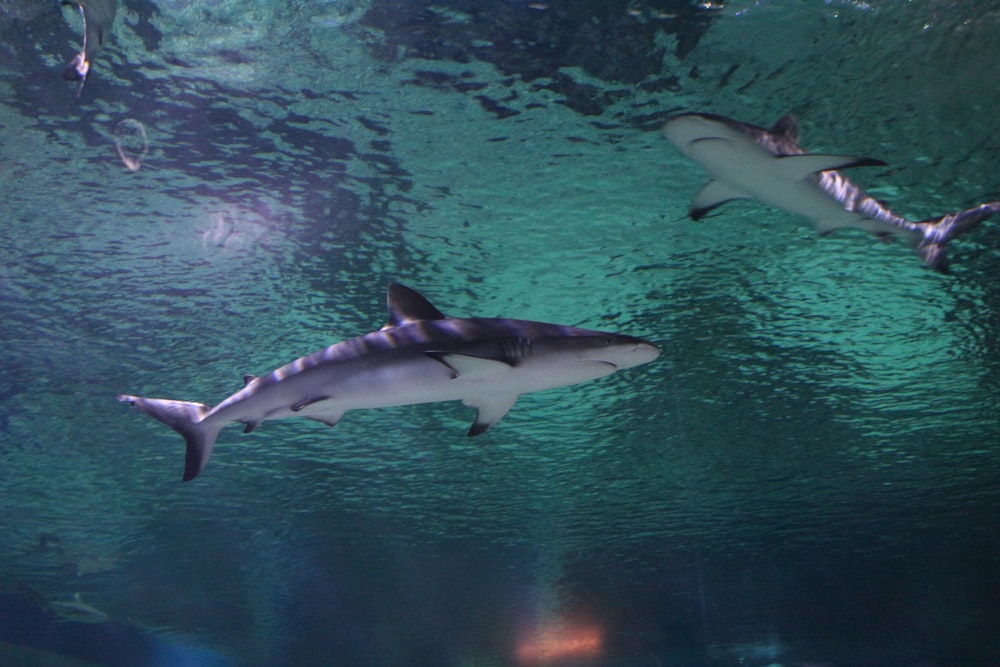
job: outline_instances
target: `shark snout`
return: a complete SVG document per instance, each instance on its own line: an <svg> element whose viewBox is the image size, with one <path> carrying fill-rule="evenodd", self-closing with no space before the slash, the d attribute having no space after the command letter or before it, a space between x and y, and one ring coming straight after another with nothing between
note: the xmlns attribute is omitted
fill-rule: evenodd
<svg viewBox="0 0 1000 667"><path fill-rule="evenodd" d="M631 354L635 361L634 365L638 365L648 363L654 360L660 355L660 351L658 347L648 342L642 341L634 345Z"/></svg>
<svg viewBox="0 0 1000 667"><path fill-rule="evenodd" d="M617 342L599 355L601 361L614 365L616 369L625 369L651 362L659 356L660 352L656 346L646 341L637 339Z"/></svg>

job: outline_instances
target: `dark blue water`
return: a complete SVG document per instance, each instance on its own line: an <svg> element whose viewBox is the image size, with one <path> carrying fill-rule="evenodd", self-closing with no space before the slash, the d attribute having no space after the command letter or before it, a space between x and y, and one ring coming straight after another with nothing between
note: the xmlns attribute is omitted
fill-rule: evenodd
<svg viewBox="0 0 1000 667"><path fill-rule="evenodd" d="M26 1L0 3L0 197L0 493L6 518L0 541L0 664L141 664L238 665L1000 665L1000 250L995 220L953 243L951 275L928 271L908 248L850 231L819 239L806 221L755 203L735 203L697 224L684 215L706 177L657 131L670 113L707 110L765 126L794 111L810 150L875 156L890 165L851 174L896 211L917 220L997 199L1000 16L991 2L864 3L468 2L158 3L127 1L81 95L60 73L78 46L78 17ZM662 347L658 361L590 383L526 396L487 435L465 438L474 412L456 403L349 413L335 429L302 420L266 423L249 436L227 428L202 476L182 484L183 444L178 434L114 401L120 392L217 403L258 373L384 324L386 284L411 284L449 315L534 319L642 336ZM108 619L90 624L64 618L74 594Z"/></svg>

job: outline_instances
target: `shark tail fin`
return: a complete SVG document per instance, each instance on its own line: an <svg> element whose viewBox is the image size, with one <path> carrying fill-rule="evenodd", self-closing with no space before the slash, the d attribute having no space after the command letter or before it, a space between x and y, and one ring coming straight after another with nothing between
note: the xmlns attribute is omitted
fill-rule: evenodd
<svg viewBox="0 0 1000 667"><path fill-rule="evenodd" d="M209 459L215 442L222 425L208 422L204 419L209 411L208 407L199 403L124 395L118 395L118 400L132 405L140 411L147 414L168 425L182 435L186 442L186 456L183 480L188 482L199 474Z"/></svg>
<svg viewBox="0 0 1000 667"><path fill-rule="evenodd" d="M961 211L936 218L916 223L923 236L916 249L923 259L926 265L939 271L946 272L948 267L945 247L947 243L960 234L973 228L993 215L1000 212L1000 201L994 201Z"/></svg>

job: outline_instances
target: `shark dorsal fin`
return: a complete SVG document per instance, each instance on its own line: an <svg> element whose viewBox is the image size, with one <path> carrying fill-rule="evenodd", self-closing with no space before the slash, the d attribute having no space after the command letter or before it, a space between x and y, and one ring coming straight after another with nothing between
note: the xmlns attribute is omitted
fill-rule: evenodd
<svg viewBox="0 0 1000 667"><path fill-rule="evenodd" d="M799 131L796 117L791 114L787 114L778 119L770 131L773 134L796 143L799 143Z"/></svg>
<svg viewBox="0 0 1000 667"><path fill-rule="evenodd" d="M393 328L409 322L446 319L446 317L425 298L416 291L401 284L395 283L388 286L387 299L389 319L383 329Z"/></svg>

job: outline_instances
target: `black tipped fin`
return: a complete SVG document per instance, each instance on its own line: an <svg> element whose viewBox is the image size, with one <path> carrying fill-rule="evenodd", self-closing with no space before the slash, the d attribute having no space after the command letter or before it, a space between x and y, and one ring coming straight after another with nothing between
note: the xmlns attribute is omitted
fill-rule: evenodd
<svg viewBox="0 0 1000 667"><path fill-rule="evenodd" d="M244 423L246 424L244 431L244 434L248 434L254 431L258 427L261 422L259 421L248 421Z"/></svg>
<svg viewBox="0 0 1000 667"><path fill-rule="evenodd" d="M699 220L712 210L730 201L752 197L748 193L736 187L721 181L712 180L704 187L691 204L688 215L694 220Z"/></svg>
<svg viewBox="0 0 1000 667"><path fill-rule="evenodd" d="M243 376L244 386L246 386L258 380L258 376L254 375L248 374Z"/></svg>
<svg viewBox="0 0 1000 667"><path fill-rule="evenodd" d="M472 399L465 399L464 404L477 409L477 416L467 434L470 437L482 434L503 417L511 409L519 395L498 395L496 396L479 397Z"/></svg>

